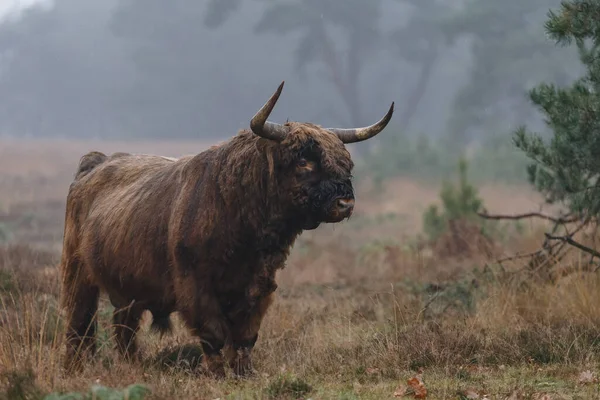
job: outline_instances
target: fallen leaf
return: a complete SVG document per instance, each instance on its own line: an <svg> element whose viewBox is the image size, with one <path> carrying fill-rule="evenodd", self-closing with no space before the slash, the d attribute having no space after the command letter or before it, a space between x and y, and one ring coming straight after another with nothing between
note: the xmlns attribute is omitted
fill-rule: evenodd
<svg viewBox="0 0 600 400"><path fill-rule="evenodd" d="M579 384L586 384L597 383L598 379L592 371L588 370L581 372L578 377L578 380Z"/></svg>
<svg viewBox="0 0 600 400"><path fill-rule="evenodd" d="M519 400L520 397L517 391L513 391L511 395L504 400Z"/></svg>
<svg viewBox="0 0 600 400"><path fill-rule="evenodd" d="M414 394L414 398L419 399L425 399L427 395L427 390L424 385L422 379L423 370L420 369L418 374L411 378L407 382L408 386L413 390Z"/></svg>
<svg viewBox="0 0 600 400"><path fill-rule="evenodd" d="M462 396L467 399L480 399L480 396L478 392L474 389L467 389L462 392Z"/></svg>
<svg viewBox="0 0 600 400"><path fill-rule="evenodd" d="M404 397L407 393L407 389L408 389L406 385L401 385L395 390L394 394L393 392L394 397L399 397L397 398Z"/></svg>
<svg viewBox="0 0 600 400"><path fill-rule="evenodd" d="M367 374L370 375L374 375L379 373L380 372L379 368L367 368L366 371Z"/></svg>

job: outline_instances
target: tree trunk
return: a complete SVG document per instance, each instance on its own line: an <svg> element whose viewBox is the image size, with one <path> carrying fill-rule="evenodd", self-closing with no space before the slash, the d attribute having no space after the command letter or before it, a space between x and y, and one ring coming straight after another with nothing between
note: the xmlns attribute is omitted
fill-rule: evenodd
<svg viewBox="0 0 600 400"><path fill-rule="evenodd" d="M436 45L431 47L426 54L421 65L421 71L416 85L409 96L404 108L398 121L402 133L406 133L410 128L413 120L418 110L419 105L423 98L432 75L434 67L439 56L439 51Z"/></svg>
<svg viewBox="0 0 600 400"><path fill-rule="evenodd" d="M346 62L345 70L339 60L338 55L326 32L325 26L321 25L324 49L323 55L325 63L329 67L330 78L334 86L338 92L344 103L349 115L349 127L359 127L363 125L362 115L360 103L358 80L362 66L359 41L355 38L353 33L350 38L350 48ZM360 156L364 154L368 149L368 142L355 148L354 153Z"/></svg>

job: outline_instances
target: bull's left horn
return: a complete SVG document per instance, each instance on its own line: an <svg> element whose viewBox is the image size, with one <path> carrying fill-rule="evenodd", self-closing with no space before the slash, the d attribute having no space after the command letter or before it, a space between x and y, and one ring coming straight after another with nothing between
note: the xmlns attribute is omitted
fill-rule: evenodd
<svg viewBox="0 0 600 400"><path fill-rule="evenodd" d="M394 109L394 102L392 102L390 109L382 119L376 123L370 126L361 128L349 129L342 129L332 128L326 129L329 131L336 134L344 143L351 143L363 141L373 137L382 131L387 125L391 119Z"/></svg>
<svg viewBox="0 0 600 400"><path fill-rule="evenodd" d="M279 141L283 140L286 136L288 132L288 128L283 125L268 121L268 118L272 111L282 91L285 82L282 82L275 93L271 97L256 114L255 114L250 123L251 131L264 138Z"/></svg>

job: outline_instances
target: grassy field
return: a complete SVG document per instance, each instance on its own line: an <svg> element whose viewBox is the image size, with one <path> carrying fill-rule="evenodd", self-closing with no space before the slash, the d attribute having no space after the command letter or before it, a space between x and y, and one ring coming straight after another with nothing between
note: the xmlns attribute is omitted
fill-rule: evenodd
<svg viewBox="0 0 600 400"><path fill-rule="evenodd" d="M104 297L100 303L99 357L80 374L67 377L59 368L63 352L63 323L57 300L60 290L56 266L60 255L65 197L79 157L88 150L131 151L175 156L203 149L207 144L144 142L134 143L12 141L0 140L0 241L5 242L0 247L0 399L42 399L47 393L88 392L95 384L120 389L136 383L150 388L149 399L373 399L418 398L421 387L412 388L410 378L421 380L429 399L600 399L598 380L600 333L600 275L585 268L574 251L551 271L528 269L524 259L497 265L494 259L539 248L543 226L528 223L484 248L476 245L459 255L443 251L437 243L419 243L422 213L429 204L438 202L439 185L402 178L386 181L384 192L374 192L367 179L357 183L357 212L350 221L305 233L296 244L286 268L278 274L278 299L267 315L255 349L256 376L246 380L228 379L220 381L203 376L196 367L201 356L197 344L175 316L175 334L163 337L148 332L149 321L145 320L140 337L143 359L134 364L121 361L114 350L110 326L111 306ZM541 200L529 187L492 184L478 187L487 209L495 213L538 211Z"/></svg>

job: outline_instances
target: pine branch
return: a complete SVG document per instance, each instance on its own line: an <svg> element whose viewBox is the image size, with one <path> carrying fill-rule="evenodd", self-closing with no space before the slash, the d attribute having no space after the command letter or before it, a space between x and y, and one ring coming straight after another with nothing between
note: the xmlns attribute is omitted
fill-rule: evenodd
<svg viewBox="0 0 600 400"><path fill-rule="evenodd" d="M507 219L511 220L536 217L549 220L555 222L551 233L545 233L546 238L541 246L538 250L526 253L513 255L496 260L497 263L502 264L503 262L512 261L528 258L530 263L537 258L545 254L554 258L554 263L558 262L563 258L566 253L562 252L564 247L574 242L587 249L587 247L579 244L572 239L573 236L589 225L590 219L588 218L579 223L571 233L568 232L567 223L576 221L575 217L554 218L541 213L533 213L514 215L492 215L491 217L495 219ZM554 234L559 228L562 227L567 231L567 235L561 236L555 236ZM570 237L570 241L565 239ZM574 245L574 247L582 248ZM483 216L489 216L485 214Z"/></svg>
<svg viewBox="0 0 600 400"><path fill-rule="evenodd" d="M564 242L585 252L595 257L600 257L600 252L597 251L574 240L571 235L559 236L555 236L548 233L545 233L546 238L550 240L556 240Z"/></svg>
<svg viewBox="0 0 600 400"><path fill-rule="evenodd" d="M538 218L547 220L553 222L557 224L563 224L576 222L579 218L574 216L560 217L554 217L541 213L537 212L533 212L521 214L510 215L488 214L486 210L483 212L476 213L481 217L485 219L492 220L519 220L533 218Z"/></svg>
<svg viewBox="0 0 600 400"><path fill-rule="evenodd" d="M552 255L552 250L560 244L560 242L556 242L550 246L546 249L544 248L534 251L520 254L520 253L514 254L516 255L509 256L496 260L497 263L501 263L510 261L514 261L527 258L530 258L542 255L543 252L548 252Z"/></svg>

